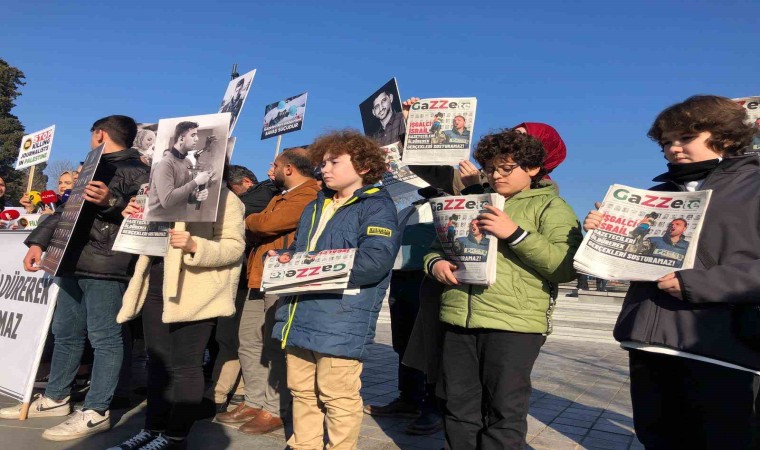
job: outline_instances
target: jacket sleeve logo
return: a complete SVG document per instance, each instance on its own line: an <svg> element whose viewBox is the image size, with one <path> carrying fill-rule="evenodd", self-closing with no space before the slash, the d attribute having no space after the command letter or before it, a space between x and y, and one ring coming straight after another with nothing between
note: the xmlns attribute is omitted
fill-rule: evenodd
<svg viewBox="0 0 760 450"><path fill-rule="evenodd" d="M376 236L391 237L392 233L392 230L387 228L373 226L369 226L367 229L367 235L370 236Z"/></svg>

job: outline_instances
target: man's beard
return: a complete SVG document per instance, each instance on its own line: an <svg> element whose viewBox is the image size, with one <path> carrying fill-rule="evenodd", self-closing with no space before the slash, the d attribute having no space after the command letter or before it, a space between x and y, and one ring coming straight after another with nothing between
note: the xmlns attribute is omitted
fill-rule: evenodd
<svg viewBox="0 0 760 450"><path fill-rule="evenodd" d="M284 182L281 178L276 175L272 181L275 187L281 191L286 189L285 183Z"/></svg>

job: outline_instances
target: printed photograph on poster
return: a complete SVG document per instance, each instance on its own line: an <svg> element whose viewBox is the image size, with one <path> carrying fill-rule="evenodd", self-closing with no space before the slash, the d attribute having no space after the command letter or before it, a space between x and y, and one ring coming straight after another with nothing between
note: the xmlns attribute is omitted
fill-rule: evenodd
<svg viewBox="0 0 760 450"><path fill-rule="evenodd" d="M230 81L226 90L218 112L221 113L230 112L229 134L231 134L237 122L240 113L242 109L250 89L256 70L255 69Z"/></svg>
<svg viewBox="0 0 760 450"><path fill-rule="evenodd" d="M403 163L407 165L457 165L461 160L469 159L477 102L476 98L434 98L423 99L412 105L408 117L406 137L402 159Z"/></svg>
<svg viewBox="0 0 760 450"><path fill-rule="evenodd" d="M418 189L429 186L430 185L413 173L409 168L401 163L401 155L404 153L399 141L395 143L382 147L386 154L386 161L388 165L388 171L383 175L382 184L394 200L398 210L408 207L414 202L423 198L416 193Z"/></svg>
<svg viewBox="0 0 760 450"><path fill-rule="evenodd" d="M85 202L84 195L85 188L93 179L102 155L105 143L87 153L79 175L69 196L65 203L64 209L54 231L49 244L43 256L40 267L46 272L54 276L60 276L60 270L72 270L74 265L64 259L65 256L71 256L66 252L73 235L76 231L76 225ZM83 245L82 240L76 239L77 245ZM89 229L84 231L89 233Z"/></svg>
<svg viewBox="0 0 760 450"><path fill-rule="evenodd" d="M748 122L754 124L756 132L751 145L751 153L760 155L760 96L737 98L733 100L744 107L747 112L747 118Z"/></svg>
<svg viewBox="0 0 760 450"><path fill-rule="evenodd" d="M23 136L19 150L19 155L15 167L16 171L22 169L42 163L49 160L55 131L55 124L49 127L31 134Z"/></svg>
<svg viewBox="0 0 760 450"><path fill-rule="evenodd" d="M394 77L364 101L360 103L359 107L365 135L375 140L381 146L386 146L402 140L406 131L401 102L396 80Z"/></svg>
<svg viewBox="0 0 760 450"><path fill-rule="evenodd" d="M262 140L287 133L300 130L304 120L307 97L307 92L299 95L282 100L265 106L265 112L261 137Z"/></svg>
<svg viewBox="0 0 760 450"><path fill-rule="evenodd" d="M152 156L155 150L155 145L156 133L158 125L157 123L138 123L137 126L138 129L132 148L136 149L140 153L142 162L150 166L152 160Z"/></svg>
<svg viewBox="0 0 760 450"><path fill-rule="evenodd" d="M156 143L157 151L153 154L146 220L150 222L215 222L216 218L229 133L229 124L230 112L215 114L165 119L159 121Z"/></svg>

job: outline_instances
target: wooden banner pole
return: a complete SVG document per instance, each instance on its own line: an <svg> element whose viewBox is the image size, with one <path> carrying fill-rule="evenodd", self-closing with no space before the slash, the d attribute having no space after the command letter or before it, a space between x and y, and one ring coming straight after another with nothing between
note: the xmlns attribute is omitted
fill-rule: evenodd
<svg viewBox="0 0 760 450"><path fill-rule="evenodd" d="M26 402L21 405L19 420L22 421L26 420L28 418L28 414L30 406L30 402Z"/></svg>
<svg viewBox="0 0 760 450"><path fill-rule="evenodd" d="M28 179L26 192L30 192L32 189L33 179L34 181L35 170L36 166L34 165L30 167L29 175Z"/></svg>

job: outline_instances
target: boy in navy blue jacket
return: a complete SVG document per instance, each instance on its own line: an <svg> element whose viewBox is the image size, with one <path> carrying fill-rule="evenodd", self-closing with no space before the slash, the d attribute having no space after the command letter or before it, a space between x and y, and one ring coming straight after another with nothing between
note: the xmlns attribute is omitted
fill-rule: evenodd
<svg viewBox="0 0 760 450"><path fill-rule="evenodd" d="M326 189L306 207L301 217L294 242L288 250L297 252L357 248L348 289L360 289L358 294L309 293L292 297L279 308L273 336L281 341L287 351L288 385L293 397L293 420L294 432L287 445L295 449L323 449L323 427L326 422L330 448L356 448L363 415L360 376L366 346L374 337L377 318L389 285L390 275L400 243L395 204L383 188L374 186L386 171L385 154L374 141L354 131L346 130L321 136L309 148L314 163L320 165ZM289 258L289 253L280 257L283 263Z"/></svg>

